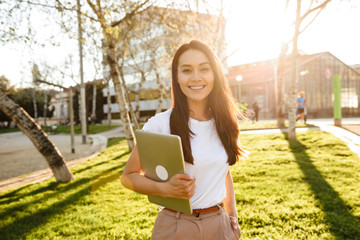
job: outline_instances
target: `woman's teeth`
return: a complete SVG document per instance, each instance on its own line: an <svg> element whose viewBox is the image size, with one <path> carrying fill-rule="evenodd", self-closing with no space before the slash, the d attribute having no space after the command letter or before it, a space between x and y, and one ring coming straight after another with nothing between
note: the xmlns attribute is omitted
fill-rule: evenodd
<svg viewBox="0 0 360 240"><path fill-rule="evenodd" d="M204 88L204 86L190 86L189 88L191 89L196 90Z"/></svg>

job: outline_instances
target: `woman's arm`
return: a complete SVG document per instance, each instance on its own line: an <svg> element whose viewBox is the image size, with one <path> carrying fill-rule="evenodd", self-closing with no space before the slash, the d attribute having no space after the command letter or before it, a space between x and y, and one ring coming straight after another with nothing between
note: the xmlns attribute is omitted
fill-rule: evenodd
<svg viewBox="0 0 360 240"><path fill-rule="evenodd" d="M231 226L232 224L233 229L235 229L239 228L238 223L238 216L236 208L235 194L234 192L233 181L229 170L226 177L225 181L226 191L226 196L224 200L225 209L230 217L231 221Z"/></svg>
<svg viewBox="0 0 360 240"><path fill-rule="evenodd" d="M165 182L158 182L150 179L146 177L142 174L142 169L137 147L136 145L130 156L122 174L121 178L121 182L123 186L136 192L147 195L148 195L177 198L184 199L190 199L195 192L195 179L186 174L178 174L174 175L171 179Z"/></svg>

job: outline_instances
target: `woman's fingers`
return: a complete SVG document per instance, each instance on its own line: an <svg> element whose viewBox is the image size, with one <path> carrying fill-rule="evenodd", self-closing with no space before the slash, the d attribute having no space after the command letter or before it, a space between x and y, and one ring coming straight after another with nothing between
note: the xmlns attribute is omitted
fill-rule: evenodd
<svg viewBox="0 0 360 240"><path fill-rule="evenodd" d="M239 228L238 221L236 217L230 216L231 225L234 230L238 229Z"/></svg>
<svg viewBox="0 0 360 240"><path fill-rule="evenodd" d="M171 186L172 197L176 198L185 199L190 199L193 195L195 191L195 178L190 176L186 174L175 174L169 181L169 182Z"/></svg>

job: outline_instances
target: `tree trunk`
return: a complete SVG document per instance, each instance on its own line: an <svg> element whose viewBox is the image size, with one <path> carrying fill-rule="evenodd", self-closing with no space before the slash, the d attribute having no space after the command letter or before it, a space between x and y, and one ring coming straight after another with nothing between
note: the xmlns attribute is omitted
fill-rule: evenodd
<svg viewBox="0 0 360 240"><path fill-rule="evenodd" d="M157 82L159 98L158 99L158 106L156 112L156 113L160 113L162 111L163 105L164 92L165 92L164 86L162 85L160 76L156 68L154 69L155 73Z"/></svg>
<svg viewBox="0 0 360 240"><path fill-rule="evenodd" d="M45 97L44 102L44 115L43 113L44 117L44 126L47 126L47 120L46 122L47 116L47 108L48 102L47 104L48 100L47 92L48 91L44 90L44 99Z"/></svg>
<svg viewBox="0 0 360 240"><path fill-rule="evenodd" d="M95 124L96 116L96 101L97 87L96 83L97 83L96 79L94 79L93 92L92 107L92 112L91 116L92 124Z"/></svg>
<svg viewBox="0 0 360 240"><path fill-rule="evenodd" d="M82 122L82 117L83 117L81 113L81 88L80 84L78 84L78 88L76 90L78 94L77 93L78 99L78 109L77 109L78 116L80 127Z"/></svg>
<svg viewBox="0 0 360 240"><path fill-rule="evenodd" d="M140 125L138 121L132 106L130 98L128 93L129 93L128 89L127 88L123 72L123 64L121 64L119 70L120 75L122 83L122 84L125 94L126 99L128 103L131 116L136 129L140 129Z"/></svg>
<svg viewBox="0 0 360 240"><path fill-rule="evenodd" d="M116 46L115 42L112 38L108 38L110 41L107 49L106 58L108 63L110 67L110 75L113 81L117 100L119 106L120 116L123 124L125 135L127 140L128 146L129 151L132 151L135 145L134 140L134 134L128 112L128 108L126 99L124 89L121 84L119 75L118 66L118 62L116 54Z"/></svg>
<svg viewBox="0 0 360 240"><path fill-rule="evenodd" d="M136 96L136 105L135 114L137 119L140 119L140 95L142 90L142 86L143 84L146 80L145 76L145 72L141 71L141 80L139 84L138 83L138 88Z"/></svg>
<svg viewBox="0 0 360 240"><path fill-rule="evenodd" d="M282 46L281 52L278 59L275 85L277 100L276 114L277 120L277 124L279 128L284 128L285 126L285 120L284 105L285 105L283 96L284 94L284 63L288 46L287 44Z"/></svg>
<svg viewBox="0 0 360 240"><path fill-rule="evenodd" d="M37 123L38 121L38 113L37 109L36 96L36 89L34 86L32 96L34 111L34 118Z"/></svg>
<svg viewBox="0 0 360 240"><path fill-rule="evenodd" d="M110 83L109 85L110 79L107 79L107 98L108 112L107 114L108 126L111 126L112 122L111 124L111 117L112 119L111 113L112 115L111 110L111 103L110 88Z"/></svg>
<svg viewBox="0 0 360 240"><path fill-rule="evenodd" d="M300 32L299 30L301 21L300 22L301 0L297 0L296 20L295 25L295 30L293 38L292 60L291 81L288 105L288 117L289 121L288 134L288 140L293 141L297 140L296 135L296 128L295 130L296 122L296 99L297 95L298 71L298 47L297 45Z"/></svg>
<svg viewBox="0 0 360 240"><path fill-rule="evenodd" d="M8 117L12 119L17 125L28 137L32 141L34 145L38 150L45 158L48 164L54 175L57 182L68 182L74 179L73 175L67 167L65 162L60 152L56 146L52 142L38 124L28 115L24 109L14 102L1 91L0 92L0 108Z"/></svg>
<svg viewBox="0 0 360 240"><path fill-rule="evenodd" d="M136 92L135 90L135 115L136 119L139 119L140 117L140 94L142 87L142 83L140 83L142 82L138 83L138 88Z"/></svg>

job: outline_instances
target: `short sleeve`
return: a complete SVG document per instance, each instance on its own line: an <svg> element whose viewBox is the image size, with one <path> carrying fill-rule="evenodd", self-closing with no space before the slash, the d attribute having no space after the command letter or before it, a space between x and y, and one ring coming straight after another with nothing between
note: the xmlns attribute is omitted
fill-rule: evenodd
<svg viewBox="0 0 360 240"><path fill-rule="evenodd" d="M168 134L170 134L170 119L171 109L164 112L157 114L149 119L144 125L142 129L142 130L150 132Z"/></svg>

